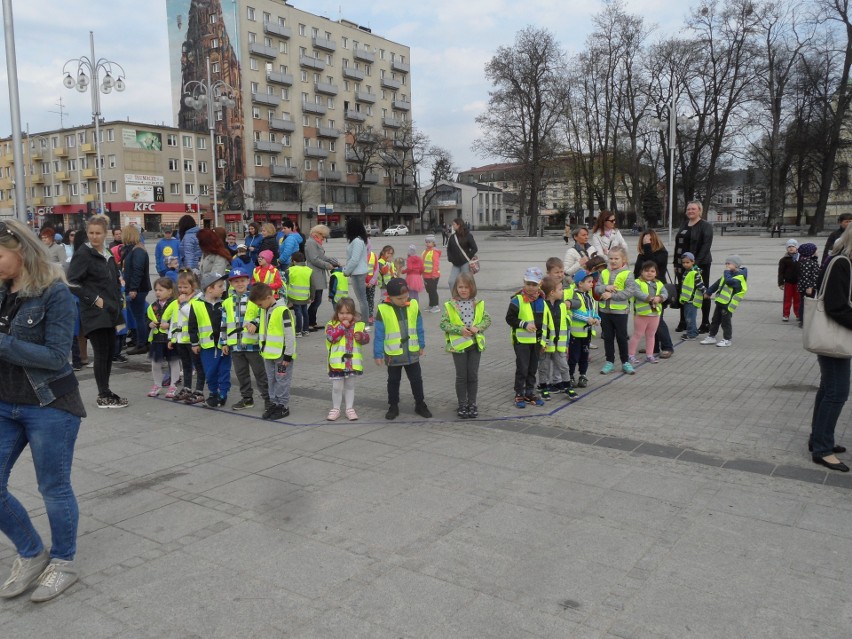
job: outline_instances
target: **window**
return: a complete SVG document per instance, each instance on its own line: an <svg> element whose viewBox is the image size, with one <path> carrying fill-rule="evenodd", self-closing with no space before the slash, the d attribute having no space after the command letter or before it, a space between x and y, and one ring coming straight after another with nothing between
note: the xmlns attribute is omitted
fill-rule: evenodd
<svg viewBox="0 0 852 639"><path fill-rule="evenodd" d="M260 154L254 154L254 165L258 167L263 166L262 155Z"/></svg>
<svg viewBox="0 0 852 639"><path fill-rule="evenodd" d="M170 183L170 194L173 195L179 195L180 193L180 184L176 183Z"/></svg>
<svg viewBox="0 0 852 639"><path fill-rule="evenodd" d="M215 37L211 39L211 45L210 45L212 49L218 49L219 47L219 39ZM210 17L214 17L216 16L212 16Z"/></svg>
<svg viewBox="0 0 852 639"><path fill-rule="evenodd" d="M319 36L319 32L318 28L314 27L311 29L312 35L312 37L316 37L315 38Z"/></svg>
<svg viewBox="0 0 852 639"><path fill-rule="evenodd" d="M198 172L201 173L206 173L208 172L207 167L207 162L205 161L199 161L198 164Z"/></svg>
<svg viewBox="0 0 852 639"><path fill-rule="evenodd" d="M185 195L193 195L195 194L195 190L194 185L193 183L185 183L184 186L184 191Z"/></svg>
<svg viewBox="0 0 852 639"><path fill-rule="evenodd" d="M256 42L256 34L252 32L248 32L248 40L249 44L257 43Z"/></svg>
<svg viewBox="0 0 852 639"><path fill-rule="evenodd" d="M312 165L311 160L307 160L307 158L304 162L304 170L308 171L312 170Z"/></svg>
<svg viewBox="0 0 852 639"><path fill-rule="evenodd" d="M364 67L365 75L367 76L371 76L371 64L365 64Z"/></svg>
<svg viewBox="0 0 852 639"><path fill-rule="evenodd" d="M179 170L179 160L175 158L170 158L168 161L168 170L173 172Z"/></svg>
<svg viewBox="0 0 852 639"><path fill-rule="evenodd" d="M304 148L308 149L311 145L310 142L310 138L304 138Z"/></svg>
<svg viewBox="0 0 852 639"><path fill-rule="evenodd" d="M302 36L306 36L306 25L302 24L299 24L298 27L299 35Z"/></svg>
<svg viewBox="0 0 852 639"><path fill-rule="evenodd" d="M333 66L333 55L329 53L330 54L326 54L326 64L329 66Z"/></svg>
<svg viewBox="0 0 852 639"><path fill-rule="evenodd" d="M186 172L193 172L194 170L193 164L192 160L186 160L186 158L183 162L183 170Z"/></svg>
<svg viewBox="0 0 852 639"><path fill-rule="evenodd" d="M112 154L108 156L108 164L109 168L115 168L117 165L117 160L116 155Z"/></svg>
<svg viewBox="0 0 852 639"><path fill-rule="evenodd" d="M259 70L259 66L258 62L256 58L250 58L250 69L255 71Z"/></svg>
<svg viewBox="0 0 852 639"><path fill-rule="evenodd" d="M77 183L73 183L71 184L70 185L70 193L73 197L74 196L78 195L78 185Z"/></svg>
<svg viewBox="0 0 852 639"><path fill-rule="evenodd" d="M250 85L250 92L253 94L257 94L259 89L259 84L256 82L251 82Z"/></svg>
<svg viewBox="0 0 852 639"><path fill-rule="evenodd" d="M306 71L304 70L302 70L300 75L301 77L301 81L303 82L307 82L308 80L308 76Z"/></svg>
<svg viewBox="0 0 852 639"><path fill-rule="evenodd" d="M336 148L336 144L335 141L330 141L329 144L329 151L331 152L335 152Z"/></svg>
<svg viewBox="0 0 852 639"><path fill-rule="evenodd" d="M71 148L75 148L76 144L76 137L72 134L70 134L65 136L65 143L66 147Z"/></svg>
<svg viewBox="0 0 852 639"><path fill-rule="evenodd" d="M286 27L286 19L283 17L278 17L278 24L283 27Z"/></svg>
<svg viewBox="0 0 852 639"><path fill-rule="evenodd" d="M114 129L107 129L106 134L107 132L107 141L111 142L115 140L114 131Z"/></svg>
<svg viewBox="0 0 852 639"><path fill-rule="evenodd" d="M200 195L204 196L208 196L210 193L210 185L206 184L199 185Z"/></svg>
<svg viewBox="0 0 852 639"><path fill-rule="evenodd" d="M286 41L280 40L279 41L279 53L286 54L288 53L288 45Z"/></svg>
<svg viewBox="0 0 852 639"><path fill-rule="evenodd" d="M207 141L206 138L199 136L196 141L197 147L200 150L205 150Z"/></svg>
<svg viewBox="0 0 852 639"><path fill-rule="evenodd" d="M184 135L183 138L183 147L189 149L193 148L193 136L189 135Z"/></svg>
<svg viewBox="0 0 852 639"><path fill-rule="evenodd" d="M52 197L52 188L49 184L44 187L44 193L45 197Z"/></svg>
<svg viewBox="0 0 852 639"><path fill-rule="evenodd" d="M342 47L345 49L349 48L348 47L348 38L346 37L342 37Z"/></svg>
<svg viewBox="0 0 852 639"><path fill-rule="evenodd" d="M217 134L215 137L215 141L217 145L223 145L225 142L225 138L222 134Z"/></svg>
<svg viewBox="0 0 852 639"><path fill-rule="evenodd" d="M348 80L344 80L344 90L348 92L350 89L350 84Z"/></svg>
<svg viewBox="0 0 852 639"><path fill-rule="evenodd" d="M286 147L290 147L291 145L291 136L288 134L283 134L281 139L281 143Z"/></svg>
<svg viewBox="0 0 852 639"><path fill-rule="evenodd" d="M214 24L217 23L217 15L215 14L211 14L209 20L210 24Z"/></svg>
<svg viewBox="0 0 852 639"><path fill-rule="evenodd" d="M251 7L247 7L247 19L251 21L255 21L256 19L255 13L255 8Z"/></svg>
<svg viewBox="0 0 852 639"><path fill-rule="evenodd" d="M271 48L272 46L272 41L270 37L264 37L264 45Z"/></svg>
<svg viewBox="0 0 852 639"><path fill-rule="evenodd" d="M261 141L261 132L256 130L256 131L253 132L253 139L255 142L260 141Z"/></svg>
<svg viewBox="0 0 852 639"><path fill-rule="evenodd" d="M306 92L302 92L302 103L308 103L309 101L309 94Z"/></svg>
<svg viewBox="0 0 852 639"><path fill-rule="evenodd" d="M309 118L307 115L303 115L302 120L303 126L309 126Z"/></svg>
<svg viewBox="0 0 852 639"><path fill-rule="evenodd" d="M289 100L289 88L285 87L282 87L281 91L281 95L283 100Z"/></svg>
<svg viewBox="0 0 852 639"><path fill-rule="evenodd" d="M328 97L327 101L327 105L329 109L334 109L334 98L332 97Z"/></svg>
<svg viewBox="0 0 852 639"><path fill-rule="evenodd" d="M178 146L177 140L177 136L174 134L168 134L167 137L167 146L174 147Z"/></svg>
<svg viewBox="0 0 852 639"><path fill-rule="evenodd" d="M271 21L271 14L267 12L263 12L263 20L264 24L270 23Z"/></svg>
<svg viewBox="0 0 852 639"><path fill-rule="evenodd" d="M86 143L86 141L87 135L85 131L82 131L78 133L78 139L81 145L82 144Z"/></svg>
<svg viewBox="0 0 852 639"><path fill-rule="evenodd" d="M67 162L67 167L69 171L76 171L77 169L77 160L75 159L69 159Z"/></svg>
<svg viewBox="0 0 852 639"><path fill-rule="evenodd" d="M212 63L211 66L212 73L219 73L220 71L220 64L218 61Z"/></svg>
<svg viewBox="0 0 852 639"><path fill-rule="evenodd" d="M300 56L305 57L307 57L307 49L304 47L299 47L299 50Z"/></svg>
<svg viewBox="0 0 852 639"><path fill-rule="evenodd" d="M260 109L259 107L253 106L252 109L252 115L253 119L259 119L261 118L261 114Z"/></svg>
<svg viewBox="0 0 852 639"><path fill-rule="evenodd" d="M118 189L118 185L117 180L111 180L109 183L109 192L112 193L117 193Z"/></svg>
<svg viewBox="0 0 852 639"><path fill-rule="evenodd" d="M380 49L380 58L381 60L385 60L385 53L386 53L384 49Z"/></svg>

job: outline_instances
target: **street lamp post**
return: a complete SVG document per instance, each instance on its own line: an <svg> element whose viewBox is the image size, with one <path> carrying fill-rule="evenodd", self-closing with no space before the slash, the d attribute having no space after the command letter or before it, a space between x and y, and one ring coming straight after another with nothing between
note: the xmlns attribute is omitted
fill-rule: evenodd
<svg viewBox="0 0 852 639"><path fill-rule="evenodd" d="M22 142L22 137L17 67L12 4L11 0L3 0L3 10L5 45L6 61L9 92L10 111L12 130L15 185L14 189L15 199L15 210L17 219L24 224L27 220L26 205L26 191Z"/></svg>
<svg viewBox="0 0 852 639"><path fill-rule="evenodd" d="M186 83L183 88L185 94L184 105L199 111L205 108L207 117L213 165L213 200L214 226L219 226L218 215L218 192L217 181L218 161L215 142L215 111L224 107L234 108L236 101L229 96L237 90L221 80L211 82L211 66L209 56L206 62L206 81L200 80L193 80Z"/></svg>
<svg viewBox="0 0 852 639"><path fill-rule="evenodd" d="M78 92L83 93L89 88L91 93L92 112L95 128L97 191L99 212L103 215L106 211L103 197L103 188L100 143L100 124L101 110L99 93L109 94L114 89L119 92L125 89L125 73L123 67L117 63L104 58L96 59L95 54L93 31L90 31L90 57L85 56L75 59L68 60L63 67L64 78L63 83L67 89L76 88ZM68 70L69 65L77 64L76 80ZM103 81L100 81L100 72L104 73ZM89 75L85 75L88 69Z"/></svg>
<svg viewBox="0 0 852 639"><path fill-rule="evenodd" d="M673 88L670 103L664 107L668 112L668 120L666 123L654 118L653 123L660 131L664 130L664 124L668 129L669 157L668 194L668 243L671 247L673 232L674 186L675 162L675 149L678 124L684 124L690 120L688 116L680 117L677 116L674 87Z"/></svg>

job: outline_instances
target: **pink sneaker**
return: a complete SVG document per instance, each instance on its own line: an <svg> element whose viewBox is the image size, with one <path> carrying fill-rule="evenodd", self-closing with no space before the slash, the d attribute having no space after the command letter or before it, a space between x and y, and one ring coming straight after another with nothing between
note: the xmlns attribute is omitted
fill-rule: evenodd
<svg viewBox="0 0 852 639"><path fill-rule="evenodd" d="M165 396L166 398L173 399L176 395L178 390L176 386L170 386Z"/></svg>
<svg viewBox="0 0 852 639"><path fill-rule="evenodd" d="M150 397L154 397L158 396L161 389L161 387L157 385L153 385L151 389L146 395Z"/></svg>

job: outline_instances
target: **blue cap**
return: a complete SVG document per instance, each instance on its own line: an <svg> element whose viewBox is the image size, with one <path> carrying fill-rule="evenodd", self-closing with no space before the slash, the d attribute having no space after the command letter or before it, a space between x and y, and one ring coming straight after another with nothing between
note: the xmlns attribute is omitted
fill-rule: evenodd
<svg viewBox="0 0 852 639"><path fill-rule="evenodd" d="M594 275L580 268L574 275L573 280L575 284L578 284L588 277L593 277Z"/></svg>
<svg viewBox="0 0 852 639"><path fill-rule="evenodd" d="M251 276L244 270L239 268L231 269L228 279L231 280L243 277L247 278Z"/></svg>
<svg viewBox="0 0 852 639"><path fill-rule="evenodd" d="M61 242L63 241L63 237L62 234L58 233L56 233L54 237L55 242Z"/></svg>
<svg viewBox="0 0 852 639"><path fill-rule="evenodd" d="M533 283L540 284L543 278L543 274L541 269L536 267L530 267L526 269L524 276L524 281Z"/></svg>

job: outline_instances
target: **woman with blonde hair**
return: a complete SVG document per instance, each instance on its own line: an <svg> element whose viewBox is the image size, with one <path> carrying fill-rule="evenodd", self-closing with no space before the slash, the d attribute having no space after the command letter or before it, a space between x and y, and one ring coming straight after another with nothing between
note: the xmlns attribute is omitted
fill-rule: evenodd
<svg viewBox="0 0 852 639"><path fill-rule="evenodd" d="M331 236L329 227L321 223L311 228L310 232L305 244L305 251L306 263L312 270L310 286L313 299L308 309L308 318L309 330L313 332L321 329L317 324L317 311L322 301L322 293L327 286L327 273L337 264L326 257L323 243Z"/></svg>
<svg viewBox="0 0 852 639"><path fill-rule="evenodd" d="M264 251L268 250L272 252L273 256L272 266L278 266L277 257L279 253L279 247L277 237L277 230L274 224L270 222L265 222L261 227L262 240L259 246L257 255Z"/></svg>
<svg viewBox="0 0 852 639"><path fill-rule="evenodd" d="M81 421L86 415L76 378L68 361L74 328L75 305L60 266L49 262L46 249L27 226L14 220L0 221L0 529L13 543L17 552L10 575L0 587L0 598L15 598L37 584L29 599L38 602L46 601L60 594L77 580L75 560L79 509L70 481L75 444ZM39 491L43 498L51 533L51 548L46 549L26 509L9 491L9 475L27 445L30 449Z"/></svg>
<svg viewBox="0 0 852 639"><path fill-rule="evenodd" d="M152 290L149 272L149 256L147 251L140 242L141 236L139 229L133 225L128 225L122 229L122 238L124 243L122 264L125 283L125 291L128 311L132 316L136 326L135 335L135 345L127 351L128 355L144 354L148 352L148 336L149 332L146 305L147 294Z"/></svg>
<svg viewBox="0 0 852 639"><path fill-rule="evenodd" d="M97 408L125 408L128 404L127 399L120 397L111 391L109 383L113 358L116 353L116 327L123 323L122 312L123 304L118 268L110 252L104 245L110 223L105 215L94 215L87 222L88 242L82 245L74 254L68 270L68 279L72 292L80 299L81 329L91 343L94 355L94 375L98 389Z"/></svg>

